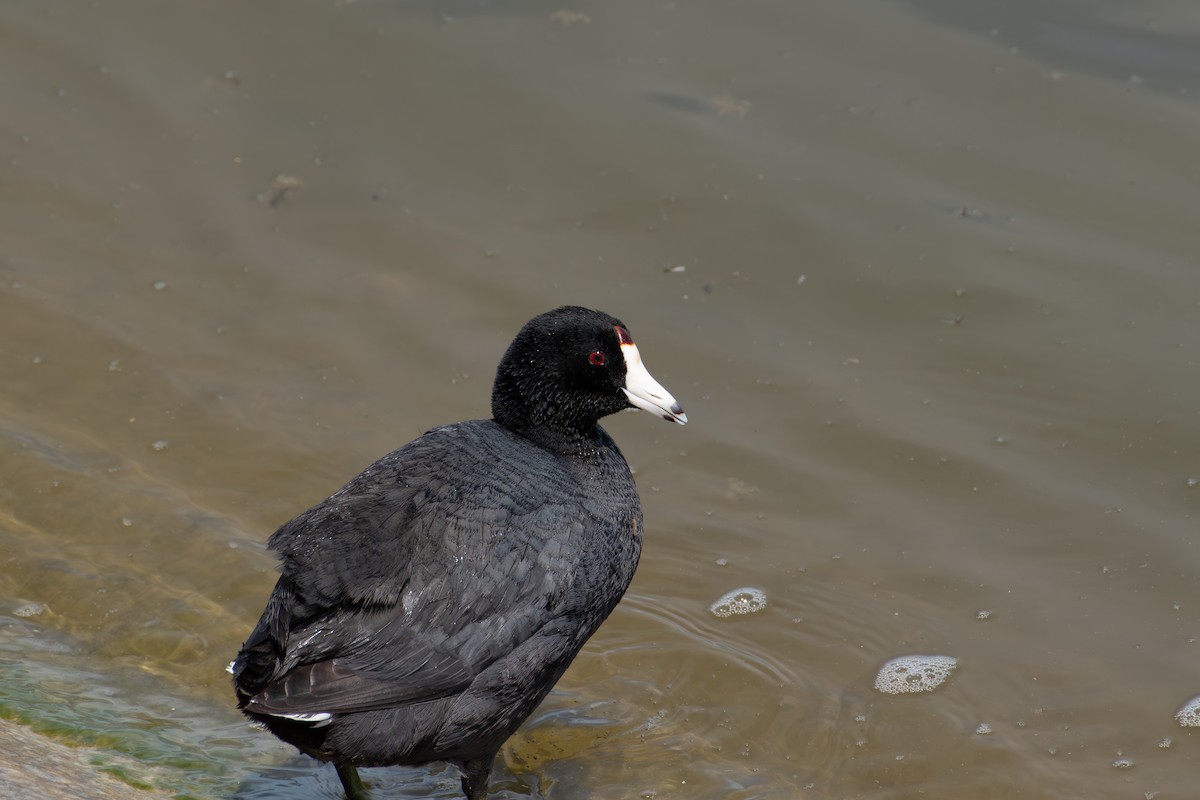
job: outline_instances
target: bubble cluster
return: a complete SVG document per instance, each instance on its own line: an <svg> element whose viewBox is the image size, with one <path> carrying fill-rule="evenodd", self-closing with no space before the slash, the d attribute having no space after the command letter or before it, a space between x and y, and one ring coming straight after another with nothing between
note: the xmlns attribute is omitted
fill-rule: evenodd
<svg viewBox="0 0 1200 800"><path fill-rule="evenodd" d="M767 596L765 591L752 587L744 587L728 592L713 603L710 607L710 612L718 617L725 618L733 616L756 613L766 608L767 602Z"/></svg>
<svg viewBox="0 0 1200 800"><path fill-rule="evenodd" d="M875 688L879 691L890 694L916 693L933 691L946 681L957 665L957 658L944 655L909 655L895 658L885 663L880 669L875 681Z"/></svg>
<svg viewBox="0 0 1200 800"><path fill-rule="evenodd" d="M1200 694L1185 703L1175 714L1175 718L1182 727L1200 727Z"/></svg>
<svg viewBox="0 0 1200 800"><path fill-rule="evenodd" d="M31 602L23 605L17 608L12 612L15 616L22 617L28 617L37 616L46 612L47 608L43 603Z"/></svg>

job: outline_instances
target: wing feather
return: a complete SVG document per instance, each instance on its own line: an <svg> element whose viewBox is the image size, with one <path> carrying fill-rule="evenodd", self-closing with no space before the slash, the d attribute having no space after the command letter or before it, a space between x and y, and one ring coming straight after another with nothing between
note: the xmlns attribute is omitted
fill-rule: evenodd
<svg viewBox="0 0 1200 800"><path fill-rule="evenodd" d="M581 551L567 541L584 535L587 522L567 510L581 502L579 487L561 470L536 466L510 478L513 483L534 479L543 490L536 494L515 492L496 477L495 462L501 456L493 436L474 435L462 425L436 429L375 463L334 495L281 527L268 542L283 560L282 576L260 622L234 663L235 681L246 710L271 715L346 713L424 702L464 691L480 673L534 635L559 613Z"/></svg>

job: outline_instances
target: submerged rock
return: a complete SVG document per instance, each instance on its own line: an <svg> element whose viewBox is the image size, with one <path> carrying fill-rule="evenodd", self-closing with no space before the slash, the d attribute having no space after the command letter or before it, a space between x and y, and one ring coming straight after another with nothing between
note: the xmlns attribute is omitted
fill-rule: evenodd
<svg viewBox="0 0 1200 800"><path fill-rule="evenodd" d="M85 748L73 748L38 734L24 726L0 719L0 795L7 800L167 800L170 795L148 790L142 791L105 774L88 764L93 752Z"/></svg>

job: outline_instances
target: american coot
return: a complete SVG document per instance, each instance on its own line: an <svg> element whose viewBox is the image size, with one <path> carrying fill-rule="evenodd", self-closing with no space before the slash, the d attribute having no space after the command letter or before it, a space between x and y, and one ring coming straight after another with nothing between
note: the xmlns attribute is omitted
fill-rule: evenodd
<svg viewBox="0 0 1200 800"><path fill-rule="evenodd" d="M679 404L646 370L625 324L605 313L565 306L533 318L518 333L499 365L492 396L493 418L440 426L375 462L333 495L276 530L268 545L282 559L281 575L259 621L231 666L238 705L246 715L310 756L334 763L349 799L367 797L355 767L451 762L461 768L463 790L470 800L486 798L489 770L501 745L538 705L621 598L633 576L642 545L642 509L629 468L612 438L596 423L602 417L635 406L682 425L688 421Z"/></svg>

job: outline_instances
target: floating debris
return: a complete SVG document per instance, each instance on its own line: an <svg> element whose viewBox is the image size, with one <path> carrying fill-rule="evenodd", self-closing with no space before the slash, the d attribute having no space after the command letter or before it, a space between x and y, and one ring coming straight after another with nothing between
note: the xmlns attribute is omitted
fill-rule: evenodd
<svg viewBox="0 0 1200 800"><path fill-rule="evenodd" d="M710 606L711 613L720 618L757 613L765 609L767 605L767 596L765 591L752 587L743 587L729 592L721 597Z"/></svg>
<svg viewBox="0 0 1200 800"><path fill-rule="evenodd" d="M720 116L725 116L736 117L743 120L750 110L752 104L748 101L744 100L728 95L722 95L709 98L710 103Z"/></svg>
<svg viewBox="0 0 1200 800"><path fill-rule="evenodd" d="M993 733L993 729L989 723L983 722L978 725L975 731L976 735L989 735Z"/></svg>
<svg viewBox="0 0 1200 800"><path fill-rule="evenodd" d="M576 24L589 24L593 21L588 15L584 13L566 10L559 10L550 14L550 19L556 21L562 26L566 27Z"/></svg>
<svg viewBox="0 0 1200 800"><path fill-rule="evenodd" d="M259 196L272 208L276 207L292 192L303 186L303 182L299 177L281 173L275 177L269 192Z"/></svg>
<svg viewBox="0 0 1200 800"><path fill-rule="evenodd" d="M895 658L885 663L881 668L875 680L875 688L879 691L890 694L930 692L944 683L957 666L957 658L945 655L909 655Z"/></svg>

